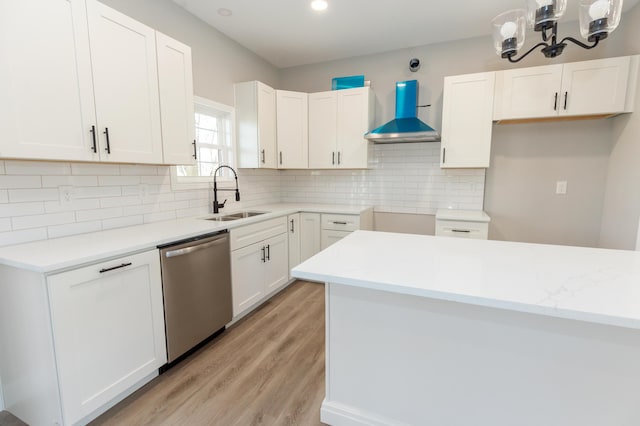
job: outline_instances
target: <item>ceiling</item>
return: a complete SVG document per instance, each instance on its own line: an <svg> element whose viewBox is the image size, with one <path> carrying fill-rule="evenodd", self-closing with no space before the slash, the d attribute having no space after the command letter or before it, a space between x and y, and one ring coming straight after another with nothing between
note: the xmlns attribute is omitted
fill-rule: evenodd
<svg viewBox="0 0 640 426"><path fill-rule="evenodd" d="M487 35L491 33L490 22L494 16L504 11L524 7L524 0L451 0L443 2L424 0L328 0L329 8L322 12L314 12L310 6L311 0L172 0L188 11L279 68L315 63L400 49L447 41ZM577 20L577 0L569 0L565 20ZM625 11L634 6L639 0L626 0ZM233 13L229 16L221 16L218 9L227 9Z"/></svg>

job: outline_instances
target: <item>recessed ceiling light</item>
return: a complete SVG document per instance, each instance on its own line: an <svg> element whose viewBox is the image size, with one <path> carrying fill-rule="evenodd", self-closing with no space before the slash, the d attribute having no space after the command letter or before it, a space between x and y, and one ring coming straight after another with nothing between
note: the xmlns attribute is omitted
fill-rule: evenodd
<svg viewBox="0 0 640 426"><path fill-rule="evenodd" d="M323 0L315 0L311 2L311 6L314 10L318 11L322 11L326 9L327 9L328 5L327 1Z"/></svg>
<svg viewBox="0 0 640 426"><path fill-rule="evenodd" d="M227 17L232 15L232 11L230 9L224 8L219 8L217 11L217 12L220 16Z"/></svg>

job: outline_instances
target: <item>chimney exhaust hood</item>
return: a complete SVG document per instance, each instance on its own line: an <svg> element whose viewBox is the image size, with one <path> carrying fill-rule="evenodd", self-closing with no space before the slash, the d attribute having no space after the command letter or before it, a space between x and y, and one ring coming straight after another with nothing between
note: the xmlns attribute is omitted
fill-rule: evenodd
<svg viewBox="0 0 640 426"><path fill-rule="evenodd" d="M364 138L375 143L396 143L419 142L437 142L441 140L440 136L437 131L417 118L418 80L411 80L396 83L396 102L395 119L365 134Z"/></svg>

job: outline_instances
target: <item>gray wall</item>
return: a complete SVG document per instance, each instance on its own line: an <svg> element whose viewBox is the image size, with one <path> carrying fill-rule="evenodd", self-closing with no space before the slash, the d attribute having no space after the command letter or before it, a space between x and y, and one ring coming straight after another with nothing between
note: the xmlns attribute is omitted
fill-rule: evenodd
<svg viewBox="0 0 640 426"><path fill-rule="evenodd" d="M617 117L613 119L613 146L609 163L599 246L609 248L616 248L633 249L636 243L636 234L640 242L639 220L640 214L640 191L638 187L640 183L640 83L636 91L635 113ZM627 23L622 29L624 36L625 50L631 53L640 53L640 4L623 17Z"/></svg>
<svg viewBox="0 0 640 426"><path fill-rule="evenodd" d="M279 71L275 67L202 21L196 18L170 0L101 0L101 2L192 47L194 84L194 94L228 105L234 105L233 83L242 81L259 80L277 88L279 83Z"/></svg>
<svg viewBox="0 0 640 426"><path fill-rule="evenodd" d="M620 129L626 121L637 122L637 114L608 120L566 122L562 123L494 126L491 163L486 175L484 208L493 218L490 228L490 238L517 241L596 246L600 238L604 204L615 201L614 193L604 187L620 188L621 183L632 185L630 179L640 143L637 130L626 124L624 133ZM440 129L441 121L443 78L448 75L526 67L634 54L638 53L638 29L640 22L640 5L622 17L621 27L596 49L589 51L570 45L562 56L551 60L536 52L518 64L510 64L496 56L490 37L485 37L442 43L318 64L290 68L280 71L281 88L311 92L330 89L331 77L362 74L370 81L377 98L376 123L381 124L392 118L394 113L394 83L406 79L418 79L420 83L420 104L431 103L433 107L420 111L420 118ZM628 198L618 196L615 206L605 212L606 223L623 219L635 240L638 216ZM560 33L580 39L577 21L560 24ZM568 180L568 194L563 197L555 195L556 180ZM612 144L620 160L611 160L618 172L606 178ZM408 60L417 56L423 63L417 74L408 71ZM385 215L385 227L392 227L395 219L399 224L404 220L401 215ZM618 236L608 245L615 247L630 248L625 238ZM529 32L525 48L539 41L539 35ZM612 235L613 229L603 226L603 234ZM622 143L613 144L621 133L630 136L621 137ZM628 222L635 216L635 225Z"/></svg>

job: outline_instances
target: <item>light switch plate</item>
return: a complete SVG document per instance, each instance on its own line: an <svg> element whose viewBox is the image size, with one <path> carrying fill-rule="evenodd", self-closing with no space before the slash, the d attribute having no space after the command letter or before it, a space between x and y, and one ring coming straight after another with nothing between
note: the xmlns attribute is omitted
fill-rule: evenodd
<svg viewBox="0 0 640 426"><path fill-rule="evenodd" d="M556 194L563 195L565 195L567 192L567 181L557 181L556 184Z"/></svg>

